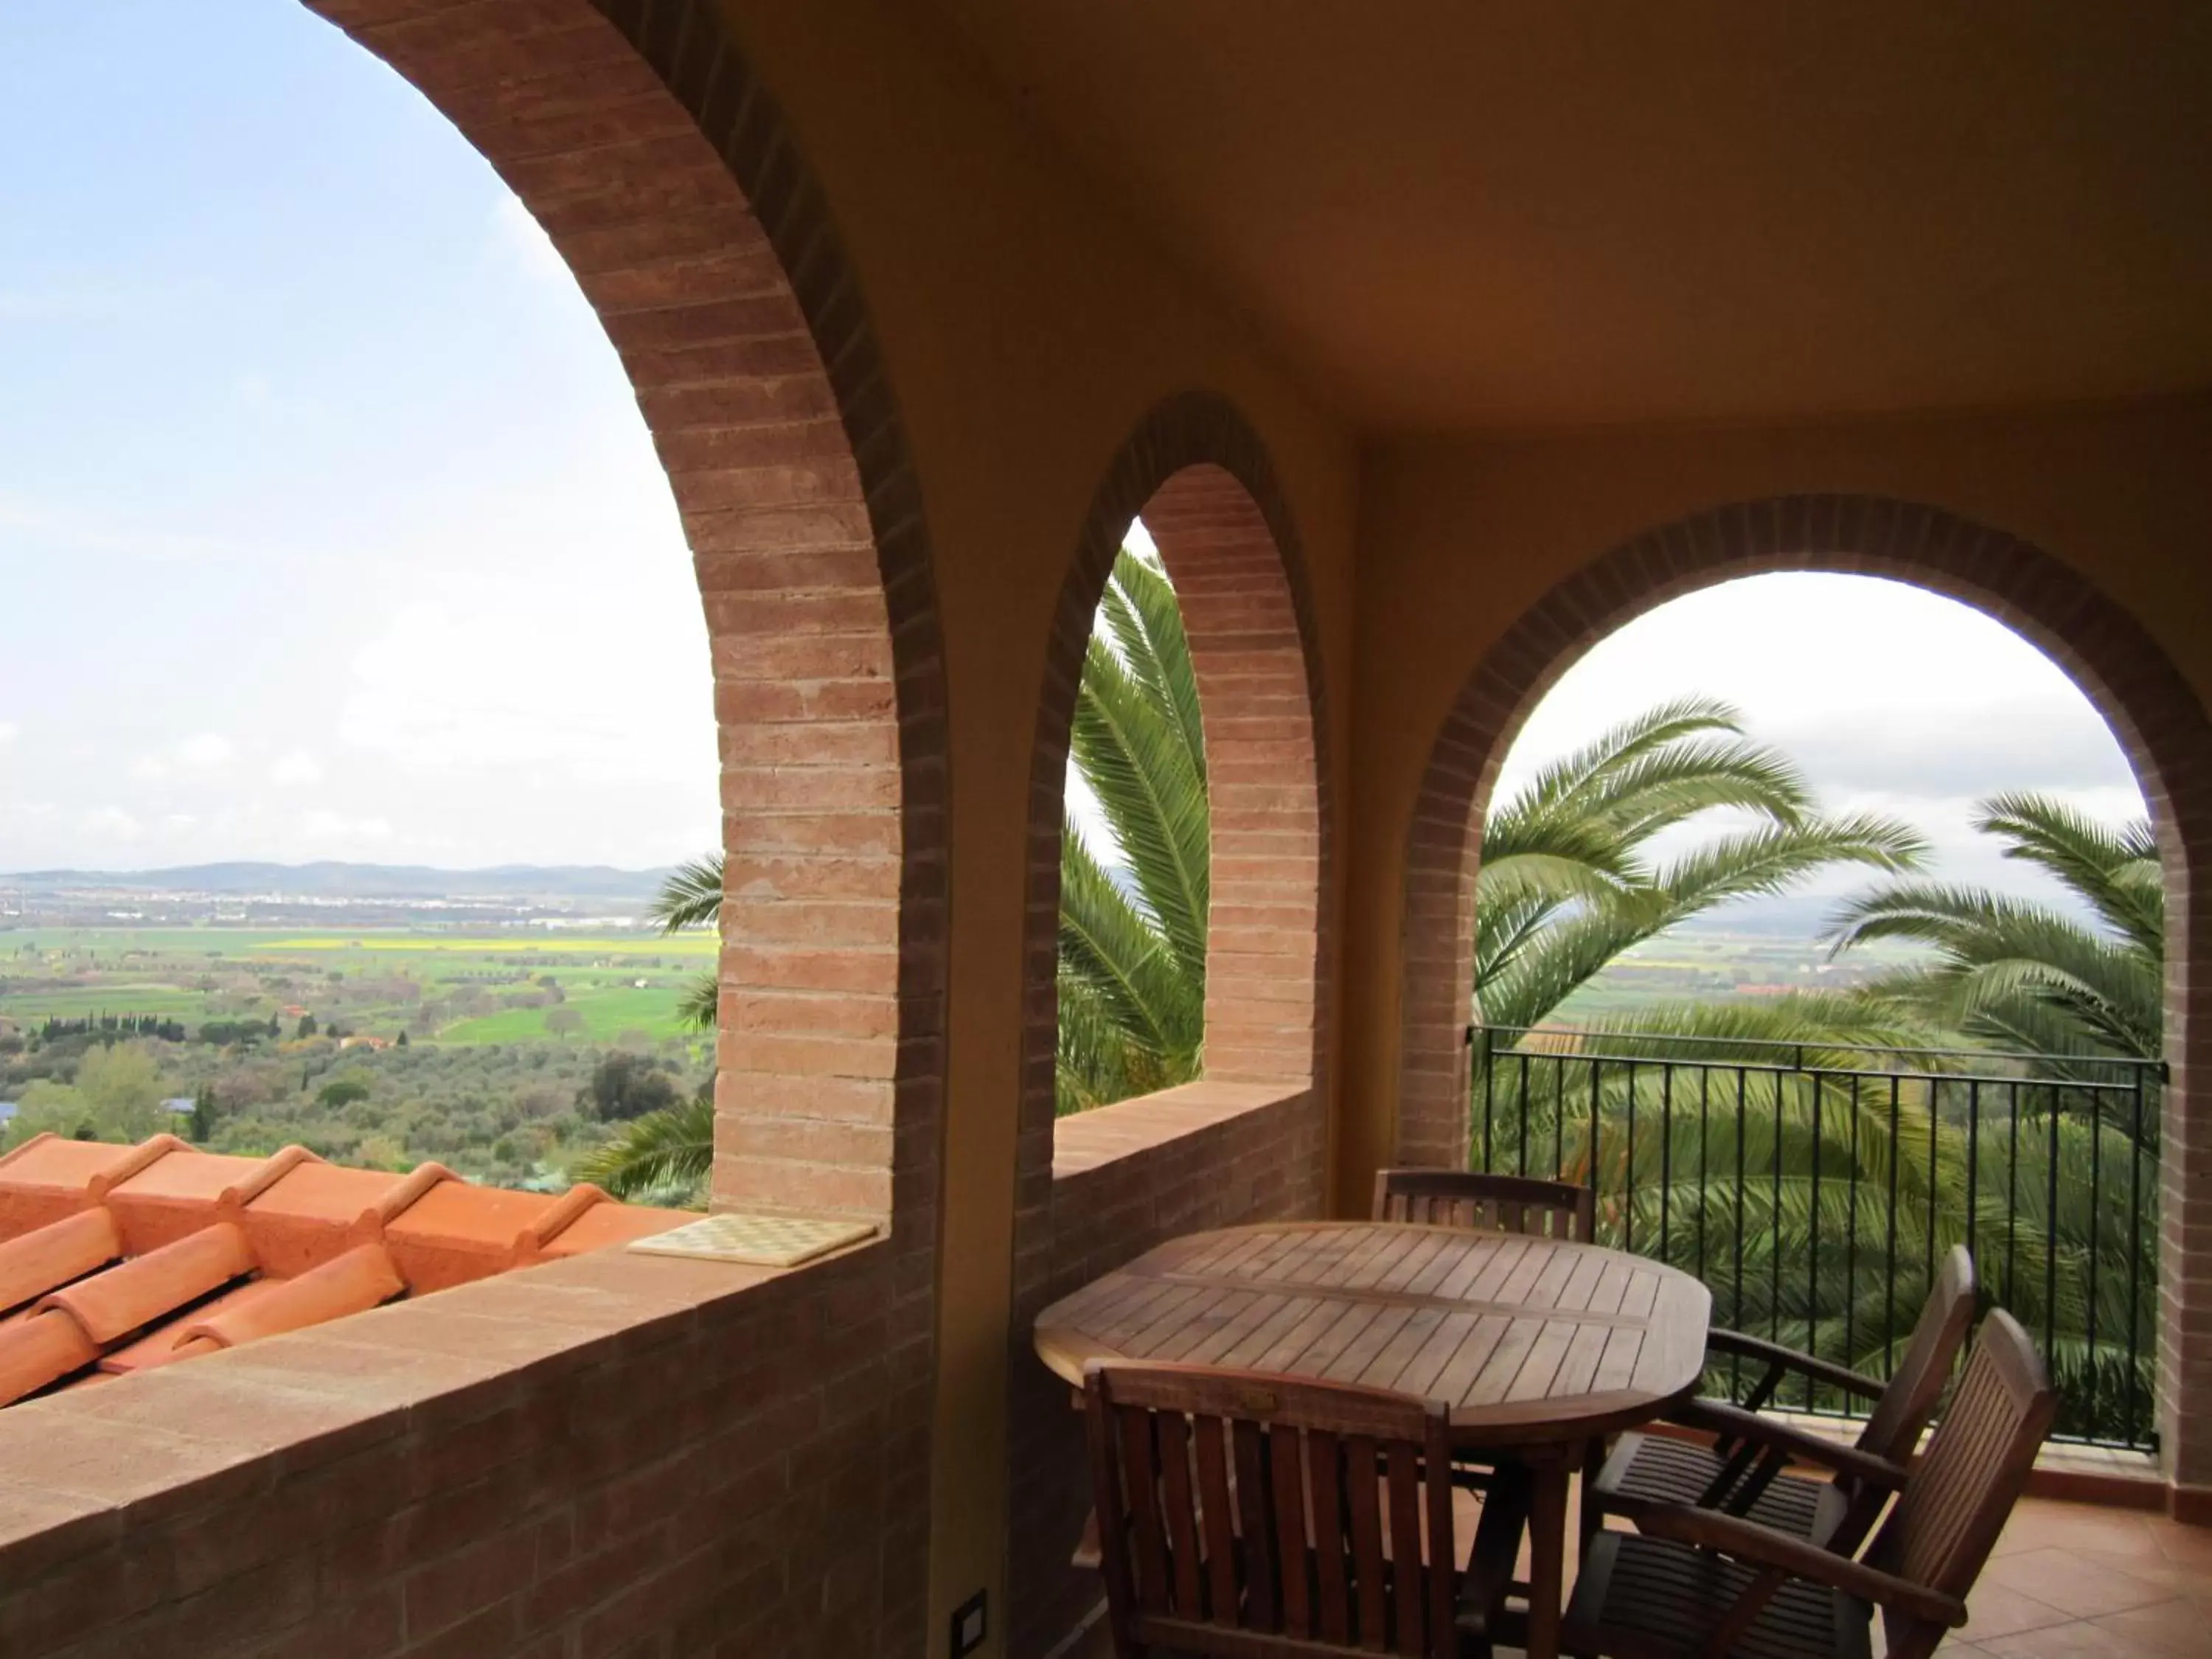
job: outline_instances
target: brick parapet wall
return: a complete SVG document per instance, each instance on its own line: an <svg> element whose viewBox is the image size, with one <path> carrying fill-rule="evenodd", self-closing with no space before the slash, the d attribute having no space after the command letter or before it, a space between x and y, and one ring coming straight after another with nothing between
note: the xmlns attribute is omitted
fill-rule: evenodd
<svg viewBox="0 0 2212 1659"><path fill-rule="evenodd" d="M235 1659L361 1659L599 1654L834 1656L911 1650L919 1632L887 1577L881 1540L927 1506L915 1447L898 1443L912 1410L893 1364L909 1318L890 1293L896 1253L879 1243L790 1273L607 1253L550 1264L0 1413L0 1652L64 1659L208 1653Z"/></svg>
<svg viewBox="0 0 2212 1659"><path fill-rule="evenodd" d="M1322 1206L1326 1126L1322 1103L1312 1091L1206 1081L1109 1106L1061 1121L1043 1255L1035 1264L1038 1309L1159 1243L1190 1232L1265 1220L1314 1216ZM1079 1417L1071 1407L1071 1392L1023 1345L1014 1357L1011 1440L1009 1653L1036 1659L1077 1625L1101 1597L1097 1574L1069 1566L1091 1498ZM1024 1345L1033 1314L1020 1325Z"/></svg>
<svg viewBox="0 0 2212 1659"><path fill-rule="evenodd" d="M1306 573L1285 496L1259 436L1231 404L1206 393L1170 398L1147 413L1110 465L1087 515L1055 611L1032 760L1025 921L1022 1093L1018 1125L1010 1401L1011 1651L1042 1653L1085 1607L1083 1581L1066 1571L1066 1511L1084 1477L1065 1419L1065 1393L1043 1385L1025 1344L1036 1313L1075 1283L1126 1261L1175 1231L1278 1214L1316 1215L1323 1201L1326 1122L1321 1088L1329 1061L1331 837L1324 695ZM1065 781L1073 712L1097 604L1131 522L1141 515L1176 589L1200 692L1209 777L1212 853L1204 1066L1207 1085L1256 1085L1260 1092L1232 1110L1225 1096L1174 1091L1054 1121L1057 933ZM1188 1115L1202 1109L1226 1115L1199 1133ZM1282 1113L1249 1100L1304 1103ZM1218 1200L1182 1188L1189 1182L1214 1187Z"/></svg>
<svg viewBox="0 0 2212 1659"><path fill-rule="evenodd" d="M1514 621L1467 678L1435 740L1408 825L1401 939L1399 1081L1395 1158L1405 1164L1462 1164L1468 1156L1469 1121L1464 1031L1473 1006L1474 900L1481 815L1513 736L1547 690L1584 650L1638 614L1699 587L1761 572L1809 569L1889 577L1956 597L2011 627L2058 662L2094 702L2128 755L2150 806L2164 860L2167 902L2166 1057L2172 1067L2162 1127L2158 1386L2162 1455L2179 1505L2212 1510L2212 1118L2191 1081L2212 1072L2212 906L2191 902L2212 876L2212 729L2201 701L2139 623L2066 563L2013 537L1930 507L1862 495L1794 495L1721 507L1661 527L1606 554L1563 581Z"/></svg>

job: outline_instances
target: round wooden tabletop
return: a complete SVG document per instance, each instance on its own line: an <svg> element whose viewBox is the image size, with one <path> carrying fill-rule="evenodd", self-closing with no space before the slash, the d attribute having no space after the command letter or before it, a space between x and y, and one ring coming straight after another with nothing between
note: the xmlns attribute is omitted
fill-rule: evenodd
<svg viewBox="0 0 2212 1659"><path fill-rule="evenodd" d="M1694 1390L1705 1362L1711 1296L1697 1279L1657 1262L1610 1249L1545 1237L1390 1223L1325 1222L1259 1224L1188 1236L1165 1243L1046 1309L1035 1324L1036 1348L1048 1367L1074 1384L1091 1360L1201 1364L1360 1383L1447 1402L1455 1437L1471 1444L1564 1443L1644 1422Z"/></svg>

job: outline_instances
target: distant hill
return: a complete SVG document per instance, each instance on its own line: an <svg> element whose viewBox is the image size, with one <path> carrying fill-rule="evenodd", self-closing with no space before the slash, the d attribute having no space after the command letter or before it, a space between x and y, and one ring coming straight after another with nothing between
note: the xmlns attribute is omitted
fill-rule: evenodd
<svg viewBox="0 0 2212 1659"><path fill-rule="evenodd" d="M390 899L552 897L647 900L668 873L665 868L625 870L611 866L509 865L469 870L324 861L301 865L255 862L231 862L142 871L43 870L0 875L1 882L32 893L93 890L151 893L197 893L237 896L276 893L325 899Z"/></svg>

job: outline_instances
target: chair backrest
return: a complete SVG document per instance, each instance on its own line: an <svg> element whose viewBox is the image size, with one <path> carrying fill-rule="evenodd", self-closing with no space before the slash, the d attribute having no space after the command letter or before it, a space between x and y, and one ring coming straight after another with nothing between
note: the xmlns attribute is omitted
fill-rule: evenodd
<svg viewBox="0 0 2212 1659"><path fill-rule="evenodd" d="M1284 1653L1382 1651L1433 1659L1456 1656L1449 1415L1443 1404L1349 1385L1203 1367L1092 1365L1084 1390L1101 1555L1117 1653L1270 1654L1274 1638Z"/></svg>
<svg viewBox="0 0 2212 1659"><path fill-rule="evenodd" d="M2027 1334L2008 1313L1998 1310L1984 1321L1957 1389L1909 1483L1867 1553L1867 1562L1893 1575L1962 1600L1971 1589L2021 1493L2056 1413L2057 1394ZM1945 1632L1940 1626L1884 1609L1890 1654L1908 1656L1929 1653Z"/></svg>
<svg viewBox="0 0 2212 1659"><path fill-rule="evenodd" d="M1594 1237L1594 1198L1589 1188L1561 1181L1446 1170L1403 1168L1380 1170L1376 1177L1372 1217L1377 1220L1484 1229L1590 1242Z"/></svg>
<svg viewBox="0 0 2212 1659"><path fill-rule="evenodd" d="M1858 1437L1858 1448L1885 1458L1900 1460L1911 1455L1935 1411L1972 1324L1976 1309L1976 1275L1972 1258L1964 1245L1954 1245L1944 1255L1905 1351Z"/></svg>

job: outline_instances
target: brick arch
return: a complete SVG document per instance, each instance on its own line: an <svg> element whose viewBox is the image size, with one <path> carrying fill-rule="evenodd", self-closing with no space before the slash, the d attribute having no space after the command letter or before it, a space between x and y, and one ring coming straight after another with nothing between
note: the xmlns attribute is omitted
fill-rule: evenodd
<svg viewBox="0 0 2212 1659"><path fill-rule="evenodd" d="M1115 453L1087 511L1054 616L1032 759L1028 842L1022 1085L1018 1146L1012 1332L1011 1622L1016 1651L1048 1647L1097 1589L1065 1565L1088 1492L1064 1399L1025 1352L1035 1312L1085 1278L1151 1245L1158 1233L1273 1214L1316 1212L1321 1204L1326 1126L1320 1086L1328 1059L1328 873L1331 841L1321 663L1303 555L1285 494L1258 434L1226 399L1194 392L1156 405ZM1235 1178L1209 1183L1183 1161L1132 1158L1088 1170L1086 1191L1054 1199L1057 928L1064 795L1073 711L1097 605L1129 525L1141 515L1176 587L1199 685L1207 753L1212 845L1203 1078L1245 1086L1233 1098L1279 1103L1217 1134L1200 1155L1236 1165ZM1149 1119L1131 1133L1133 1147L1160 1132ZM1195 1185L1218 1188L1191 1200Z"/></svg>
<svg viewBox="0 0 2212 1659"><path fill-rule="evenodd" d="M793 1531L785 1547L787 1598L836 1610L830 1625L872 1651L919 1652L927 1599L928 1431L933 1379L946 964L946 738L940 633L920 493L875 336L824 197L783 116L723 31L716 0L304 0L415 86L484 155L552 239L617 349L666 472L695 562L713 652L726 872L714 1194L718 1206L842 1213L889 1224L890 1247L846 1259L776 1331L794 1361L818 1370L805 1433L793 1419L788 1455L827 1468L854 1434L866 1434L866 1478L838 1476L854 1507L839 1536Z"/></svg>
<svg viewBox="0 0 2212 1659"><path fill-rule="evenodd" d="M1696 589L1748 574L1806 569L1894 578L1958 599L2004 623L2051 657L2091 698L2125 750L2151 808L2168 890L2166 1045L2174 1073L2165 1107L2161 1230L2164 1291L2160 1359L2161 1434L2171 1475L2195 1487L2212 1486L2212 1340L2202 1311L2183 1322L2176 1291L2212 1267L2212 1166L2203 1146L2208 1113L2193 1102L2189 1078L2212 1074L2212 906L2190 902L2212 884L2212 726L2197 696L2137 621L2069 565L2014 537L1929 506L1861 495L1807 495L1740 503L1706 511L1638 536L1565 578L1508 627L1465 681L1431 750L1409 827L1401 949L1401 1042L1395 1157L1407 1163L1463 1164L1468 1149L1465 1028L1472 1000L1474 897L1481 817L1513 735L1547 689L1591 645L1637 615ZM2193 1422L2185 1430L2176 1409L2186 1389Z"/></svg>
<svg viewBox="0 0 2212 1659"><path fill-rule="evenodd" d="M552 238L620 354L667 475L695 559L713 653L727 861L714 1194L718 1202L866 1215L933 1237L945 975L945 706L936 609L918 491L874 337L823 198L781 113L723 33L712 0L306 0L416 87L485 156Z"/></svg>
<svg viewBox="0 0 2212 1659"><path fill-rule="evenodd" d="M1049 1179L1054 1111L1058 901L1063 800L1073 712L1097 607L1129 523L1142 516L1176 587L1198 681L1207 749L1212 851L1204 1073L1208 1079L1311 1086L1326 1063L1326 959L1322 934L1328 836L1323 785L1321 668L1301 551L1281 488L1258 435L1225 399L1193 392L1155 407L1117 453L1089 509L1054 613L1031 767L1021 1142L1022 1212Z"/></svg>

